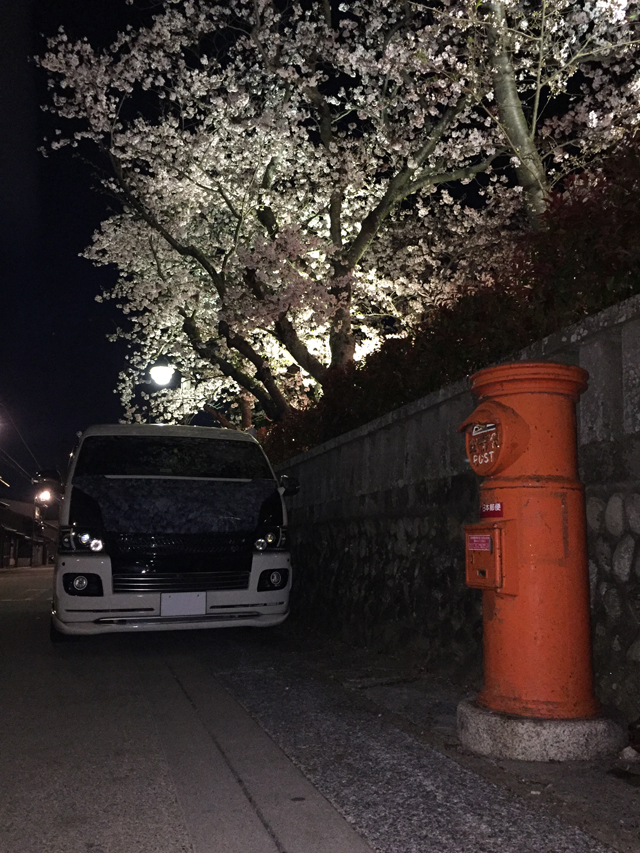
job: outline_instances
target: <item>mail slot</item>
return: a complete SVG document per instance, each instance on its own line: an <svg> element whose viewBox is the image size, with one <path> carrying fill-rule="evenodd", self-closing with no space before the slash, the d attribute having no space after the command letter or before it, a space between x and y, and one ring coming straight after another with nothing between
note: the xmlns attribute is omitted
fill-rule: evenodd
<svg viewBox="0 0 640 853"><path fill-rule="evenodd" d="M465 527L466 577L466 582L469 587L481 589L499 589L502 585L502 530L496 523L490 526L484 525L469 525Z"/></svg>

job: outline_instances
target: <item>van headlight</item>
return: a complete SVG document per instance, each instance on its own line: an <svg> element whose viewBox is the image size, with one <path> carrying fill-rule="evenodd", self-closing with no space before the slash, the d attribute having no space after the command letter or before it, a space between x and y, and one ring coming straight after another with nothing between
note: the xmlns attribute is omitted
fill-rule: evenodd
<svg viewBox="0 0 640 853"><path fill-rule="evenodd" d="M257 536L254 542L254 548L259 551L271 549L281 549L287 546L286 528L280 527L270 527L258 531Z"/></svg>
<svg viewBox="0 0 640 853"><path fill-rule="evenodd" d="M80 528L70 527L68 528L61 528L59 536L59 545L58 549L60 553L71 553L79 551L99 553L105 550L105 543L102 536L91 530Z"/></svg>

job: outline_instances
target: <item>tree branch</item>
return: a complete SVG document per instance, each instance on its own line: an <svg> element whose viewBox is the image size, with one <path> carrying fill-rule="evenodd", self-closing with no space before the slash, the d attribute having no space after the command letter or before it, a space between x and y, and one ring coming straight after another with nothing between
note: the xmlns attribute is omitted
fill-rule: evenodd
<svg viewBox="0 0 640 853"><path fill-rule="evenodd" d="M329 211L330 223L330 236L334 245L338 247L342 247L342 229L341 222L343 194L341 190L334 190L331 195L330 200L330 207Z"/></svg>
<svg viewBox="0 0 640 853"><path fill-rule="evenodd" d="M542 5L540 29L538 59L536 73L536 84L530 135L531 140L534 140L537 126L540 106L540 99L542 86L541 81L544 53L547 0L542 0Z"/></svg>
<svg viewBox="0 0 640 853"><path fill-rule="evenodd" d="M197 261L209 275L221 299L224 298L226 290L224 278L215 268L203 252L195 246L182 244L146 208L134 194L129 187L120 163L114 155L109 152L109 157L117 180L127 204L135 210L147 224L163 237L170 246L179 254L184 257L190 257Z"/></svg>
<svg viewBox="0 0 640 853"><path fill-rule="evenodd" d="M487 170L494 160L506 152L507 148L502 148L489 157L477 164L449 172L436 174L428 173L424 173L416 178L407 188L404 197L406 197L426 186L457 181L470 179Z"/></svg>
<svg viewBox="0 0 640 853"><path fill-rule="evenodd" d="M256 367L256 376L266 389L281 415L288 411L290 407L285 397L278 387L265 358L256 352L248 341L243 337L232 331L226 321L221 320L218 325L220 333L225 339L229 347L236 350ZM246 388L253 393L252 388Z"/></svg>
<svg viewBox="0 0 640 853"><path fill-rule="evenodd" d="M316 357L311 354L306 346L300 339L292 323L283 312L274 323L274 333L276 338L288 351L297 363L315 379L322 384L326 379L328 370Z"/></svg>
<svg viewBox="0 0 640 853"><path fill-rule="evenodd" d="M317 87L305 86L304 92L314 106L318 109L320 116L319 122L320 136L324 147L328 149L333 140L332 117L331 110Z"/></svg>
<svg viewBox="0 0 640 853"><path fill-rule="evenodd" d="M278 162L278 158L272 157L266 167L261 183L261 189L268 190L272 188L275 178Z"/></svg>
<svg viewBox="0 0 640 853"><path fill-rule="evenodd" d="M204 403L203 409L219 422L222 427L234 430L239 431L237 426L228 420L228 418L221 412L220 412L208 403Z"/></svg>
<svg viewBox="0 0 640 853"><path fill-rule="evenodd" d="M516 167L516 173L525 195L530 221L536 228L539 223L539 218L546 208L546 199L548 189L545 170L538 151L531 136L518 92L514 69L504 39L504 30L506 26L506 16L504 4L501 0L495 0L489 6L491 16L488 31L492 54L494 91L503 130L514 153L520 161L520 165Z"/></svg>
<svg viewBox="0 0 640 853"><path fill-rule="evenodd" d="M293 324L284 310L273 323L273 327L270 331L276 339L291 355L295 361L315 379L321 383L326 379L327 369L309 350L299 337ZM246 269L244 275L244 282L258 302L264 302L268 294L272 292L269 288L265 294L265 288L258 279L254 269Z"/></svg>
<svg viewBox="0 0 640 853"><path fill-rule="evenodd" d="M327 26L331 28L332 26L332 15L331 4L330 0L321 0L324 20Z"/></svg>
<svg viewBox="0 0 640 853"><path fill-rule="evenodd" d="M268 393L246 373L221 356L214 341L203 341L195 321L184 312L181 312L183 317L183 329L194 351L202 358L217 366L224 375L234 380L240 387L244 388L258 399L267 415L273 419L277 419L283 414Z"/></svg>
<svg viewBox="0 0 640 853"><path fill-rule="evenodd" d="M466 105L467 99L464 95L456 104L448 108L432 130L428 139L414 158L415 165L405 167L391 180L385 193L376 206L363 220L359 233L341 256L337 274L340 275L353 269L362 257L378 232L384 220L399 201L406 197L406 189L416 172L434 152L439 141L458 115Z"/></svg>
<svg viewBox="0 0 640 853"><path fill-rule="evenodd" d="M257 219L263 226L267 232L272 241L275 239L278 233L278 224L274 212L270 206L266 206L257 209L256 214Z"/></svg>

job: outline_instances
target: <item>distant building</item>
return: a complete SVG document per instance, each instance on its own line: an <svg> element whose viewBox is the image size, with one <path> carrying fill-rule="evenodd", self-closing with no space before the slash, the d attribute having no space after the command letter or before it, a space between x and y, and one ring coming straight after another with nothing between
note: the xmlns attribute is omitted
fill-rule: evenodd
<svg viewBox="0 0 640 853"><path fill-rule="evenodd" d="M5 568L45 565L53 561L58 530L57 515L57 507L42 512L41 508L35 509L32 503L0 498L0 569Z"/></svg>

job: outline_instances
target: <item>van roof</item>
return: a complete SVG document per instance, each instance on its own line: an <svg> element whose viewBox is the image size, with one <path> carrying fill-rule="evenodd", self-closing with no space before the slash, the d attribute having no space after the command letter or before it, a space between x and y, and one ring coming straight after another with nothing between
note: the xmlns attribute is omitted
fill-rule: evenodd
<svg viewBox="0 0 640 853"><path fill-rule="evenodd" d="M83 431L81 438L97 435L144 435L151 435L156 436L160 434L167 436L204 438L218 440L245 441L258 443L254 437L248 433L225 428L189 426L185 425L157 424L98 424L89 427Z"/></svg>

